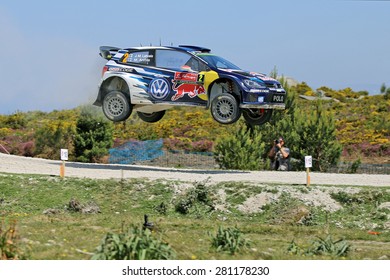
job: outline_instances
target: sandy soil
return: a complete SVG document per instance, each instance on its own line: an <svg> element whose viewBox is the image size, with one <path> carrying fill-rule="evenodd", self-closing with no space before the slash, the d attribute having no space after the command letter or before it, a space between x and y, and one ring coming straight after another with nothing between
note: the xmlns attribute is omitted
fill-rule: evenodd
<svg viewBox="0 0 390 280"><path fill-rule="evenodd" d="M249 171L202 170L180 169L156 167L132 165L96 164L89 164L70 162L66 162L65 167L65 176L104 179L114 178L119 179L124 178L140 178L177 180L191 182L206 180L208 178L211 183L230 181L236 181L258 183L271 183L301 185L306 185L306 172ZM29 158L4 154L0 153L0 172L11 173L39 174L59 176L61 161L57 161L33 158ZM331 185L338 186L342 185L357 186L373 186L377 187L390 186L390 175L356 174L338 174L310 172L310 184L321 185Z"/></svg>

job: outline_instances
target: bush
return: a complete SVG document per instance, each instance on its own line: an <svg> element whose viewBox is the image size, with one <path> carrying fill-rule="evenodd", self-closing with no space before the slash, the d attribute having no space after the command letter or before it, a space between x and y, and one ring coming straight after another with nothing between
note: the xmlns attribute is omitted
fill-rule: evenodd
<svg viewBox="0 0 390 280"><path fill-rule="evenodd" d="M113 233L107 233L100 244L97 248L95 253L92 257L93 260L167 260L175 258L176 254L169 244L166 243L161 240L155 238L150 230L146 229L144 230L134 226L126 232L117 234Z"/></svg>
<svg viewBox="0 0 390 280"><path fill-rule="evenodd" d="M33 157L35 152L35 145L34 141L29 141L27 142L21 143L19 146L19 154L21 154L23 156L29 157Z"/></svg>
<svg viewBox="0 0 390 280"><path fill-rule="evenodd" d="M313 241L311 247L305 250L301 248L298 244L296 244L294 240L288 245L287 251L291 254L298 255L302 254L303 255L326 255L336 257L342 257L347 256L350 250L351 246L345 239L341 239L334 241L330 235L329 235L324 239L318 236L317 239Z"/></svg>
<svg viewBox="0 0 390 280"><path fill-rule="evenodd" d="M241 232L238 228L227 228L225 229L220 225L215 236L210 234L211 238L211 243L212 247L216 248L218 252L223 251L228 251L232 256L239 251L248 247L249 243L243 236Z"/></svg>
<svg viewBox="0 0 390 280"><path fill-rule="evenodd" d="M215 209L210 193L206 185L208 179L201 182L196 182L194 188L190 188L187 192L180 196L175 204L175 211L181 214L189 214L191 209L194 207L195 209L195 214L199 217L202 211L209 212Z"/></svg>
<svg viewBox="0 0 390 280"><path fill-rule="evenodd" d="M9 128L16 129L20 129L26 127L27 122L26 119L26 114L21 112L17 112L13 114L6 117L5 118L4 123L3 125Z"/></svg>
<svg viewBox="0 0 390 280"><path fill-rule="evenodd" d="M256 170L263 169L266 164L263 158L265 153L265 143L262 132L258 129L252 129L243 124L237 129L229 135L224 136L218 139L217 143L215 145L214 155L215 159L222 169Z"/></svg>
<svg viewBox="0 0 390 280"><path fill-rule="evenodd" d="M348 253L350 249L350 245L344 239L340 239L336 241L333 241L331 236L329 235L324 239L319 237L313 242L312 246L307 252L307 254L312 255L310 254L319 255L329 255L333 256L338 257L346 256Z"/></svg>
<svg viewBox="0 0 390 280"><path fill-rule="evenodd" d="M36 130L34 135L35 141L35 154L42 157L50 159L60 159L60 148L66 148L71 149L73 140L72 138L74 134L75 127L74 126L74 122L62 119L56 120L49 120Z"/></svg>
<svg viewBox="0 0 390 280"><path fill-rule="evenodd" d="M361 164L361 160L359 157L357 160L352 163L350 167L348 167L347 173L353 174L357 173L357 171L359 168Z"/></svg>
<svg viewBox="0 0 390 280"><path fill-rule="evenodd" d="M77 122L76 127L76 133L74 141L75 156L78 161L85 162L97 162L101 160L104 156L108 154L108 149L112 147L113 143L113 125L109 122L100 117L94 117L91 113L87 112L82 112Z"/></svg>

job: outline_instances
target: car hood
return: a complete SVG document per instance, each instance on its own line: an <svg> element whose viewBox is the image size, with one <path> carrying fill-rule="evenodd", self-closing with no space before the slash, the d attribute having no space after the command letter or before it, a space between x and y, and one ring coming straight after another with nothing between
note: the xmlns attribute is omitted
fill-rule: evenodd
<svg viewBox="0 0 390 280"><path fill-rule="evenodd" d="M220 69L219 67L219 71L227 73L232 74L241 78L256 78L261 80L264 82L278 82L277 80L266 75L261 73L245 71L244 70L230 69Z"/></svg>

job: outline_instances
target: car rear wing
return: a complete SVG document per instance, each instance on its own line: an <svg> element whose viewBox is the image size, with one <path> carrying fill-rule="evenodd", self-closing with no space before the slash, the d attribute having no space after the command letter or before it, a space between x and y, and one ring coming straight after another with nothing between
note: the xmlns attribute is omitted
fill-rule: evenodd
<svg viewBox="0 0 390 280"><path fill-rule="evenodd" d="M121 48L109 46L100 46L99 49L99 55L103 58L107 60L110 60Z"/></svg>

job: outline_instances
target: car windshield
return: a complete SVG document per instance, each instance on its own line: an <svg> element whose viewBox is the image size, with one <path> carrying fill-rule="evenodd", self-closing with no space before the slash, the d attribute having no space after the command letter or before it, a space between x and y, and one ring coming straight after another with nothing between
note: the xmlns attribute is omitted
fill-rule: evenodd
<svg viewBox="0 0 390 280"><path fill-rule="evenodd" d="M198 54L198 56L208 63L211 66L217 68L226 69L241 70L240 68L227 60L221 57L215 55L205 54Z"/></svg>

